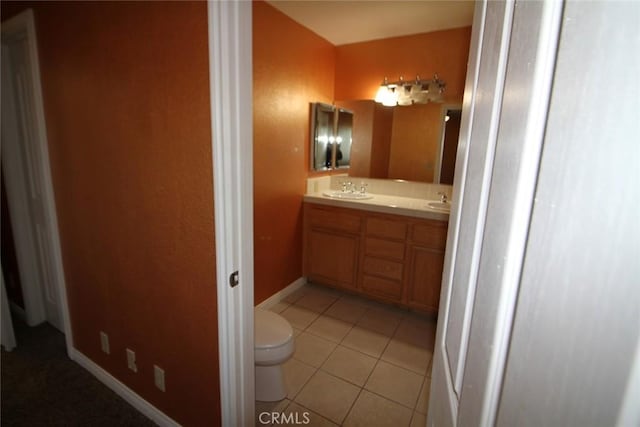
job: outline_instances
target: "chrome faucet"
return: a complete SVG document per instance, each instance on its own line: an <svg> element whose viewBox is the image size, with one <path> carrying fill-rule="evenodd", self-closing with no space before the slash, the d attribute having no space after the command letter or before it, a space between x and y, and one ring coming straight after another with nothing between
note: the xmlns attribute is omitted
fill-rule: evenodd
<svg viewBox="0 0 640 427"><path fill-rule="evenodd" d="M360 193L362 194L366 194L366 192L368 184L363 182L361 182L360 185Z"/></svg>
<svg viewBox="0 0 640 427"><path fill-rule="evenodd" d="M447 196L445 192L438 192L437 194L441 196L440 199L441 202L443 203L447 203Z"/></svg>
<svg viewBox="0 0 640 427"><path fill-rule="evenodd" d="M342 191L345 192L354 192L354 184L350 181L343 181L342 184Z"/></svg>

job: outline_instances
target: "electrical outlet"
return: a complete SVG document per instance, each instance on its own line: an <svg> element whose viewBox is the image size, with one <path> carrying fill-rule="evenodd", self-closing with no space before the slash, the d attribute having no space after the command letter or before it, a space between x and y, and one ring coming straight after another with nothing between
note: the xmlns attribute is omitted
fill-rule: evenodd
<svg viewBox="0 0 640 427"><path fill-rule="evenodd" d="M136 363L136 358L135 353L134 351L130 349L126 349L127 359L127 364L128 368L134 372L138 371Z"/></svg>
<svg viewBox="0 0 640 427"><path fill-rule="evenodd" d="M157 388L164 392L166 391L165 388L165 375L164 370L159 367L156 365L154 365L154 382Z"/></svg>
<svg viewBox="0 0 640 427"><path fill-rule="evenodd" d="M110 350L109 341L108 335L104 332L100 331L100 337L101 347L102 351L107 354L110 354Z"/></svg>

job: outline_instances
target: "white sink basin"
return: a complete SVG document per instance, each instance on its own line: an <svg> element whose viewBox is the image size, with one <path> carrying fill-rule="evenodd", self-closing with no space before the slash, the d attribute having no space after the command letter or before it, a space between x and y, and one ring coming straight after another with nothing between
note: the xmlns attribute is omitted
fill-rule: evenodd
<svg viewBox="0 0 640 427"><path fill-rule="evenodd" d="M352 192L348 192L337 190L330 191L326 191L322 194L327 197L339 199L356 200L362 200L374 198L372 197L374 196L368 193Z"/></svg>
<svg viewBox="0 0 640 427"><path fill-rule="evenodd" d="M431 201L427 203L427 206L432 209L441 211L446 212L450 212L451 204L448 202L435 201Z"/></svg>

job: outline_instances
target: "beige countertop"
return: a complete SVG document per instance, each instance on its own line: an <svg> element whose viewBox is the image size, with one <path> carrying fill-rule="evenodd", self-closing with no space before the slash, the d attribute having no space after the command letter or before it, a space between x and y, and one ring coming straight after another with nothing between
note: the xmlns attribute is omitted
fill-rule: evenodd
<svg viewBox="0 0 640 427"><path fill-rule="evenodd" d="M322 192L305 194L304 201L306 202L324 205L356 209L389 214L401 215L419 218L444 221L448 221L449 217L449 213L430 208L428 204L431 200L376 194L372 194L372 199L356 200L340 199L324 196Z"/></svg>

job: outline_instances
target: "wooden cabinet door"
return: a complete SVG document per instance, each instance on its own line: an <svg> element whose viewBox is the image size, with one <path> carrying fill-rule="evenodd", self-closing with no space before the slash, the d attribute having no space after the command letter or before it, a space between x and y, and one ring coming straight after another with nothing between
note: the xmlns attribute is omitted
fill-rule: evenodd
<svg viewBox="0 0 640 427"><path fill-rule="evenodd" d="M307 256L307 272L309 279L336 286L351 289L356 289L356 266L358 258L359 237L311 228L308 232L306 258Z"/></svg>
<svg viewBox="0 0 640 427"><path fill-rule="evenodd" d="M438 309L443 268L444 258L444 251L416 246L412 246L410 258L409 290L408 303L412 307L422 310L436 313Z"/></svg>

